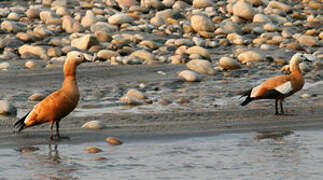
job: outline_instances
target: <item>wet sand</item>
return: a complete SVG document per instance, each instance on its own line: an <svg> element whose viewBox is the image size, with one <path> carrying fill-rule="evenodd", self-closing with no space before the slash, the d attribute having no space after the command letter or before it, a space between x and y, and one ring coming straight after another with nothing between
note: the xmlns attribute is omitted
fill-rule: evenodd
<svg viewBox="0 0 323 180"><path fill-rule="evenodd" d="M178 71L186 68L182 65L122 66L111 66L103 64L85 64L78 70L78 82L81 94L81 98L78 108L61 122L61 134L70 136L71 140L65 140L57 143L81 143L95 141L104 141L107 136L114 136L126 141L134 141L152 139L175 138L197 136L214 135L220 133L260 131L269 130L290 130L310 128L323 128L323 84L319 83L313 87L306 85L303 90L286 100L285 105L288 115L280 116L274 116L273 101L256 101L245 107L240 107L238 98L241 91L247 89L249 85L262 80L259 76L247 78L242 75L240 78L232 78L221 75L211 76L205 76L202 82L196 83L187 83L180 80L177 75ZM63 79L61 68L29 71L21 69L0 72L0 78L1 84L0 88L1 96L10 100L18 108L18 117L0 117L0 147L7 147L21 145L48 144L48 124L46 124L28 129L19 134L13 134L12 123L31 109L37 102L28 101L28 97L35 92L45 92L49 93L60 87ZM153 104L135 107L127 107L120 105L119 100L128 88L137 88L141 82L147 85L145 92L147 96L153 100ZM182 97L190 98L191 102L187 104L175 104L160 107L157 97L164 96L177 93ZM80 128L84 123L91 120L99 120L106 124L108 128L101 130L88 130ZM99 111L105 106L99 103L103 101L110 102L111 109ZM301 93L309 93L313 95L308 98L300 98ZM224 103L219 104L213 103L222 99ZM102 94L96 95L99 90Z"/></svg>

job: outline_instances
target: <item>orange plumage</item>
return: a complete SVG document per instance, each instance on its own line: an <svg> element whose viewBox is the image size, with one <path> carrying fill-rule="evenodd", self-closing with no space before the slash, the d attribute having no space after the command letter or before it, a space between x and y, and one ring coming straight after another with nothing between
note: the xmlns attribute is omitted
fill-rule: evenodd
<svg viewBox="0 0 323 180"><path fill-rule="evenodd" d="M76 108L80 95L78 88L75 74L76 74L76 67L84 61L84 56L80 52L75 51L68 53L67 58L64 64L63 68L65 77L64 82L61 89L49 95L35 106L32 110L21 119L15 123L15 127L18 128L18 133L25 128L48 122L50 123L50 138L54 139L52 132L53 126L56 122L56 139L60 138L59 129L59 124L60 120L66 116Z"/></svg>
<svg viewBox="0 0 323 180"><path fill-rule="evenodd" d="M300 70L299 65L302 61L307 60L306 57L300 54L295 54L292 58L290 62L290 66L291 74L287 75L281 75L271 78L267 80L261 84L245 92L242 96L247 96L244 102L241 103L242 107L246 105L250 102L254 100L263 99L275 99L275 106L276 114L278 114L278 101L280 101L281 114L284 114L283 105L283 100L287 97L302 89L304 83L304 79Z"/></svg>

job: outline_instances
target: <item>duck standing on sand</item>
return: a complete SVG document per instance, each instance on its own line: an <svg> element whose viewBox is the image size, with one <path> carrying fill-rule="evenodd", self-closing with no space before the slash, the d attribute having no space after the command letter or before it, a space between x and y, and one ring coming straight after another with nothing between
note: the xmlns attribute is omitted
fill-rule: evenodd
<svg viewBox="0 0 323 180"><path fill-rule="evenodd" d="M246 96L248 97L240 105L244 106L254 100L263 99L275 99L275 114L277 115L279 114L278 109L278 99L280 103L281 114L284 114L283 105L283 101L286 97L290 96L301 89L304 84L304 79L300 69L299 64L304 61L311 61L307 59L304 55L297 53L291 58L290 63L290 69L291 73L288 75L281 75L271 78L267 80L261 84L245 92L241 97Z"/></svg>
<svg viewBox="0 0 323 180"><path fill-rule="evenodd" d="M59 133L59 126L60 120L66 116L76 108L80 95L77 84L76 77L76 70L77 66L81 64L85 59L82 53L76 51L68 52L67 58L65 61L63 69L65 78L61 89L58 90L49 95L35 106L32 110L14 124L15 128L18 128L18 132L26 128L48 122L50 123L50 131L49 135L51 140L56 139L60 139L61 137ZM55 139L52 132L54 123L56 124L56 134Z"/></svg>

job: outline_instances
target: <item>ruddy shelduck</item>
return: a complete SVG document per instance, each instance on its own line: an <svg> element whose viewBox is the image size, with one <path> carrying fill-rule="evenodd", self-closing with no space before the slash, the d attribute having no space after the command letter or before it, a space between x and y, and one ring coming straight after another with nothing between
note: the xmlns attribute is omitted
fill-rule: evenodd
<svg viewBox="0 0 323 180"><path fill-rule="evenodd" d="M18 128L18 132L26 128L45 123L49 121L50 127L50 131L49 135L51 140L61 138L59 132L59 126L60 120L66 116L75 109L78 103L80 95L79 90L77 84L76 76L76 72L77 66L84 62L84 56L81 52L73 51L69 52L65 61L63 69L65 78L62 87L58 90L49 95L35 106L32 110L14 124L15 128ZM52 132L54 123L56 124L56 136L54 137Z"/></svg>
<svg viewBox="0 0 323 180"><path fill-rule="evenodd" d="M254 100L263 99L275 99L275 114L277 115L279 114L278 109L278 100L280 103L281 114L284 114L283 104L283 100L287 97L292 95L296 92L302 89L304 83L304 79L300 69L299 64L304 61L310 61L303 54L297 53L291 58L290 63L290 69L291 73L287 75L281 75L271 78L267 80L261 84L245 92L241 97L246 96L248 97L240 105L244 106Z"/></svg>

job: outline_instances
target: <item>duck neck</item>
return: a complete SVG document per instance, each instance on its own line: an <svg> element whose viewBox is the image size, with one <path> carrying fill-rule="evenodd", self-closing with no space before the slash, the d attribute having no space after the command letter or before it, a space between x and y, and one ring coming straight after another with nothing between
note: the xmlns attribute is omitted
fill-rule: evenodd
<svg viewBox="0 0 323 180"><path fill-rule="evenodd" d="M290 70L292 74L301 74L301 71L298 63L297 65L296 63L294 64L294 63L290 65Z"/></svg>
<svg viewBox="0 0 323 180"><path fill-rule="evenodd" d="M64 80L63 87L77 87L76 74L76 65L73 63L66 63L64 66L64 74L65 78Z"/></svg>

